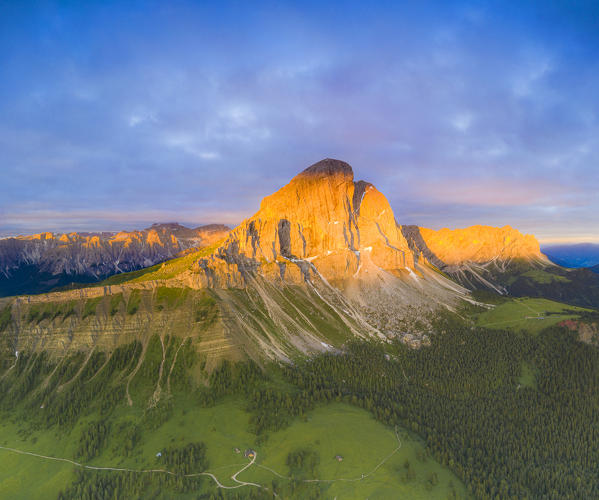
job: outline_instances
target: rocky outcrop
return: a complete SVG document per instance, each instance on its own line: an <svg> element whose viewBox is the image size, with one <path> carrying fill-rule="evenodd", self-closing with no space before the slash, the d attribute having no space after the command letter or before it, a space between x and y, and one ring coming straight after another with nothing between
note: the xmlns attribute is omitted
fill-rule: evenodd
<svg viewBox="0 0 599 500"><path fill-rule="evenodd" d="M0 295L10 295L26 293L38 293L72 282L90 282L100 280L113 274L131 271L150 266L174 257L180 252L191 248L207 246L225 238L230 229L224 225L210 225L191 229L175 223L169 224L155 224L145 230L114 233L73 233L55 234L47 232L30 236L22 236L0 240Z"/></svg>
<svg viewBox="0 0 599 500"><path fill-rule="evenodd" d="M450 230L446 228L437 231L425 228L420 228L423 239L429 250L447 265L454 266L467 262L484 263L495 259L502 260L518 259L547 261L547 259L541 252L539 242L533 235L524 234L509 226L505 226L500 228L488 226L477 225L466 228Z"/></svg>
<svg viewBox="0 0 599 500"><path fill-rule="evenodd" d="M368 271L381 270L398 273L414 267L414 261L406 240L395 220L393 212L386 198L370 184L363 181L354 182L352 167L340 160L326 159L311 166L292 179L290 183L263 200L258 212L233 230L221 248L211 258L199 261L196 269L202 276L205 286L224 287L242 284L250 273L258 271L263 275L295 283L305 282L317 275L329 281L339 282L360 276L366 279Z"/></svg>
<svg viewBox="0 0 599 500"><path fill-rule="evenodd" d="M509 225L501 228L477 225L462 229L451 230L446 228L437 231L416 226L403 226L401 230L416 258L429 263L470 289L486 288L505 294L508 290L506 281L510 275L536 267L546 267L552 265L545 255L541 253L539 243L533 235L523 234Z"/></svg>

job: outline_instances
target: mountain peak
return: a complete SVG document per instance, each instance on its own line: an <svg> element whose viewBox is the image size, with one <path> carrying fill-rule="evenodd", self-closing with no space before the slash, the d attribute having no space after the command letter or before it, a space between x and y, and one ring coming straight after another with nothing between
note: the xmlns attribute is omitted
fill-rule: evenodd
<svg viewBox="0 0 599 500"><path fill-rule="evenodd" d="M221 277L242 276L245 268L259 269L262 274L279 275L281 279L297 282L306 281L317 275L326 279L341 280L357 278L372 279L384 270L405 270L414 264L406 241L401 232L387 199L370 184L364 181L354 182L352 166L343 161L327 158L314 164L296 176L286 185L262 200L259 211L233 230L218 253L220 259L235 266L236 275L228 268L222 270ZM206 279L212 283L216 273L211 269Z"/></svg>
<svg viewBox="0 0 599 500"><path fill-rule="evenodd" d="M326 158L312 165L300 173L298 177L328 177L339 176L348 177L353 181L353 171L351 166L346 162L336 159Z"/></svg>

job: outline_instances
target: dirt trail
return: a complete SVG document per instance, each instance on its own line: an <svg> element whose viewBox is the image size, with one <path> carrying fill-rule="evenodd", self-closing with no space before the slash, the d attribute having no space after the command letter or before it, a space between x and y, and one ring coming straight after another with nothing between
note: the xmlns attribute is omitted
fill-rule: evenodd
<svg viewBox="0 0 599 500"><path fill-rule="evenodd" d="M541 314L540 312L533 309L526 303L523 301L520 300L516 302L525 307L536 315L536 316L540 316Z"/></svg>
<svg viewBox="0 0 599 500"><path fill-rule="evenodd" d="M104 362L96 372L86 383L88 383L94 380L98 375L107 365L111 359L114 351L111 351Z"/></svg>
<svg viewBox="0 0 599 500"><path fill-rule="evenodd" d="M49 456L7 447L0 446L0 449L22 455L26 455L48 460L67 463L77 467L89 470L126 472L137 473L162 473L174 476L179 474L165 469L137 469L110 467L103 467L86 465L69 459ZM236 489L245 486L252 486L260 488L266 488L256 483L246 482L237 479L237 475L249 468L256 461L257 455L256 453L252 460L241 469L231 476L231 479L238 484L234 486L229 486L223 485L213 473L207 472L203 472L183 475L183 477L190 477L206 476L211 477L219 488L228 489Z"/></svg>
<svg viewBox="0 0 599 500"><path fill-rule="evenodd" d="M95 350L95 345L89 352L87 356L73 377L69 380L60 385L55 391L60 392L66 387L77 379L83 371L87 365L93 354Z"/></svg>
<svg viewBox="0 0 599 500"><path fill-rule="evenodd" d="M103 467L86 465L69 459L44 455L8 447L0 446L0 450L3 450L22 455L32 456L42 459L67 463L77 467L89 470L126 472L137 473L162 473L175 476L179 474L165 469L136 469L113 467ZM183 477L191 478L192 477L207 476L211 478L219 488L226 489L237 489L246 486L251 486L264 489L270 491L268 487L256 483L239 480L237 476L255 464L258 455L256 451L251 460L229 478L237 484L233 486L227 486L221 483L219 479L212 473L207 471L203 472L183 475ZM369 472L356 478L318 479L310 479L300 480L303 482L310 483L327 482L325 483L342 482L354 482L363 480L374 474L394 455L400 450L402 445L396 426L395 429L395 435L398 442L398 446ZM289 476L285 476L266 466L258 464L256 466L268 471L281 479L290 480L298 480Z"/></svg>
<svg viewBox="0 0 599 500"><path fill-rule="evenodd" d="M0 376L0 380L2 380L9 374L11 370L15 368L16 365L18 360L18 356L17 356L14 363Z"/></svg>
<svg viewBox="0 0 599 500"><path fill-rule="evenodd" d="M241 469L231 476L231 479L236 482L241 486L253 486L261 488L263 488L263 486L256 483L248 482L241 481L237 479L237 476L242 472L249 468L250 466L254 464L257 458L257 452L254 452L254 455L250 462Z"/></svg>
<svg viewBox="0 0 599 500"><path fill-rule="evenodd" d="M166 355L166 348L164 342L163 336L159 336L162 348L162 359L160 364L159 371L156 388L151 398L150 402L150 406L156 406L160 399L161 393L161 389L160 380L161 382L163 372Z"/></svg>

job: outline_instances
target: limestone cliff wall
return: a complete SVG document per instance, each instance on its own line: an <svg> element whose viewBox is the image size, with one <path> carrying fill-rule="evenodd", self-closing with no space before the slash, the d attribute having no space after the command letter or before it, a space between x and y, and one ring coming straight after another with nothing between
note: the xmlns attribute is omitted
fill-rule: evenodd
<svg viewBox="0 0 599 500"><path fill-rule="evenodd" d="M418 228L414 226L404 228L404 234L410 233L415 248L422 251L423 256L439 267L448 266L459 266L466 263L485 263L494 260L501 260L505 261L516 259L547 261L546 257L541 253L538 240L532 235L523 233L509 226L496 227L477 225L461 229L448 229L434 230L422 227Z"/></svg>
<svg viewBox="0 0 599 500"><path fill-rule="evenodd" d="M349 164L336 160L327 159L313 165L292 179L290 183L262 201L259 211L232 231L222 247L211 258L200 260L195 270L203 276L197 279L208 286L232 286L242 284L244 273L259 270L262 275L300 283L316 272L328 280L343 280L353 276L359 271L364 258L382 270L396 270L414 266L413 257L386 198L370 184L363 181L354 182L353 172Z"/></svg>
<svg viewBox="0 0 599 500"><path fill-rule="evenodd" d="M530 259L545 259L544 255L541 253L539 243L533 235L523 233L507 225L501 228L477 225L463 229L442 229L438 231L422 228L423 238L431 250L442 260L448 264L455 265L463 261L484 262L497 258L506 260L515 258Z"/></svg>

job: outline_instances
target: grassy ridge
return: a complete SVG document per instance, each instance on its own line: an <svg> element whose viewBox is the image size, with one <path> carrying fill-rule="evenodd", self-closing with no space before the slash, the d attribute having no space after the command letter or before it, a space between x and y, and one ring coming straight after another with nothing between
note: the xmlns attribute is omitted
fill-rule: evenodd
<svg viewBox="0 0 599 500"><path fill-rule="evenodd" d="M184 272L190 270L195 262L199 259L210 255L222 244L222 240L209 246L180 257L166 261L166 262L136 271L114 275L99 283L93 286L107 286L128 283L137 283L154 280L160 280L171 279Z"/></svg>
<svg viewBox="0 0 599 500"><path fill-rule="evenodd" d="M532 269L522 274L524 276L530 278L537 283L542 284L548 284L554 282L568 283L572 281L564 276L553 273L548 272L540 269Z"/></svg>

